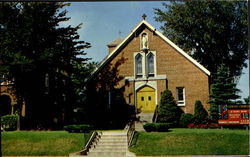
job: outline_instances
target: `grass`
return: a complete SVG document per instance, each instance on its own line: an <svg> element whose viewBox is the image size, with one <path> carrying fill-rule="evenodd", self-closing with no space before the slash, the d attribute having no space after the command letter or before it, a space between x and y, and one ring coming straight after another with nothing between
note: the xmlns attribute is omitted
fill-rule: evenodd
<svg viewBox="0 0 250 157"><path fill-rule="evenodd" d="M66 156L70 153L76 152L81 150L85 144L85 138L88 138L89 134L77 133L69 133L65 131L14 131L12 132L2 132L2 152L4 156L14 156L12 155L21 156L19 155L26 156L32 156L30 155L39 156L43 155L60 156Z"/></svg>
<svg viewBox="0 0 250 157"><path fill-rule="evenodd" d="M231 130L223 129L225 130L215 129L171 129L170 132L160 133L154 133L138 132L133 140L132 147L129 149L137 155L145 156L150 155L211 155L249 155L249 132L246 130Z"/></svg>

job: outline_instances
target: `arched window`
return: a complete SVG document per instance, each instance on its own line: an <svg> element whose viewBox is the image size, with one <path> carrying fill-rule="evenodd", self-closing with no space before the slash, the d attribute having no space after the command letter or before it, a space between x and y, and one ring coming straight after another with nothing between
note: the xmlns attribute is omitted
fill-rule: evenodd
<svg viewBox="0 0 250 157"><path fill-rule="evenodd" d="M135 64L136 76L138 77L142 77L142 55L141 54L137 54L135 58Z"/></svg>
<svg viewBox="0 0 250 157"><path fill-rule="evenodd" d="M154 76L154 55L151 53L147 55L147 68L148 76Z"/></svg>

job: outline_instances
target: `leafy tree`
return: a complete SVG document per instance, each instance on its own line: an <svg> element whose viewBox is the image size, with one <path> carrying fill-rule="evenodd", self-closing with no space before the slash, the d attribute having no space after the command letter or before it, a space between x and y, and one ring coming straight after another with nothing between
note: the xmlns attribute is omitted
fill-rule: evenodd
<svg viewBox="0 0 250 157"><path fill-rule="evenodd" d="M236 84L234 79L230 74L229 68L224 65L226 64L222 64L218 69L217 73L216 74L216 79L215 79L213 84L211 85L210 100L211 108L210 106L211 118L215 121L219 120L218 119L218 105L225 105L234 104L236 99L241 98L237 94L240 90L236 88Z"/></svg>
<svg viewBox="0 0 250 157"><path fill-rule="evenodd" d="M207 124L209 119L208 117L208 113L207 112L204 108L201 102L202 101L197 100L195 103L194 116L194 123L197 124Z"/></svg>
<svg viewBox="0 0 250 157"><path fill-rule="evenodd" d="M180 119L181 115L183 112L177 105L175 101L171 91L167 89L163 92L160 102L160 105L157 112L158 112L158 115L157 122L164 123L169 123L173 124L174 127L178 126Z"/></svg>
<svg viewBox="0 0 250 157"><path fill-rule="evenodd" d="M215 76L214 75L222 62L230 69L230 76L240 76L243 68L248 65L244 62L247 58L247 34L247 1L191 1L163 3L163 6L167 9L155 9L156 16L155 20L164 24L161 28L164 34L187 52L194 58L208 69L211 73L212 79L210 80L212 84Z"/></svg>
<svg viewBox="0 0 250 157"><path fill-rule="evenodd" d="M123 56L114 63L110 63L106 65L101 71L93 75L89 78L87 82L86 95L87 100L86 109L87 113L85 115L86 122L89 123L95 124L95 126L101 129L114 129L120 128L118 129L124 128L131 116L135 110L133 107L127 104L122 93L124 92L125 85L121 87L119 85L120 82L124 77L119 74L119 68L127 59Z"/></svg>
<svg viewBox="0 0 250 157"><path fill-rule="evenodd" d="M84 64L89 59L84 57L85 54L83 50L90 47L89 43L83 41L79 41L79 37L77 30L81 28L81 24L75 27L70 26L66 27L59 26L60 22L68 21L70 18L66 16L67 11L62 9L69 3L55 2L51 3L45 2L11 2L9 3L0 3L0 76L4 75L9 80L13 80L13 88L15 89L19 106L24 100L26 104L26 116L29 121L28 126L34 126L49 127L54 126L53 123L60 121L69 123L75 102L74 82L72 82L71 76L80 70L74 66ZM77 57L81 55L83 57Z"/></svg>

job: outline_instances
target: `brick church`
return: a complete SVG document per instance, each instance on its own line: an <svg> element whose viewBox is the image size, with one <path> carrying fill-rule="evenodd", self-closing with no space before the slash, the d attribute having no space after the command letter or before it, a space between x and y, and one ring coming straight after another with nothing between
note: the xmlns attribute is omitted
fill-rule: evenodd
<svg viewBox="0 0 250 157"><path fill-rule="evenodd" d="M157 105L159 105L162 92L166 89L170 89L179 107L186 113L194 113L194 104L196 100L200 100L206 109L208 109L209 87L209 78L210 72L185 52L157 30L144 19L131 31L131 33L123 39L119 38L107 45L109 49L109 54L99 65L88 79L92 79L99 73L109 65L113 65L120 59L124 57L125 61L118 67L119 75L123 77L116 86L115 88L124 87L123 95L128 105L133 105L143 113L154 113Z"/></svg>

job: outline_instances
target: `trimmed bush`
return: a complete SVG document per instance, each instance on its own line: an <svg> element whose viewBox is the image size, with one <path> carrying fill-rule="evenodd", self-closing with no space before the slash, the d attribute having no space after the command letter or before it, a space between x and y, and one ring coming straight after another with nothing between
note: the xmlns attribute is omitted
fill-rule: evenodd
<svg viewBox="0 0 250 157"><path fill-rule="evenodd" d="M157 121L159 123L171 123L171 127L178 127L181 115L183 112L177 105L175 101L171 91L167 89L163 92L163 93L161 97L160 104L160 105L157 112L158 112L158 116Z"/></svg>
<svg viewBox="0 0 250 157"><path fill-rule="evenodd" d="M17 119L18 119L17 115L4 115L6 116L2 116L1 119L1 128L2 128L7 131L12 131L17 129Z"/></svg>
<svg viewBox="0 0 250 157"><path fill-rule="evenodd" d="M145 123L147 124L143 125L143 129L144 128L146 132L167 132L169 128L170 124L168 123Z"/></svg>
<svg viewBox="0 0 250 157"><path fill-rule="evenodd" d="M181 115L180 122L180 126L183 127L187 127L187 125L194 122L194 116L192 114L188 113L184 113Z"/></svg>
<svg viewBox="0 0 250 157"><path fill-rule="evenodd" d="M81 125L70 125L64 126L64 130L69 132L72 133L89 133L95 128L91 125L83 124Z"/></svg>
<svg viewBox="0 0 250 157"><path fill-rule="evenodd" d="M198 125L201 124L207 124L209 121L208 113L207 112L204 108L201 102L202 101L197 100L195 103L194 116L194 124Z"/></svg>

